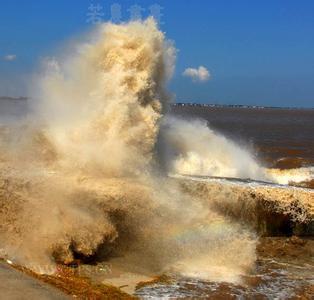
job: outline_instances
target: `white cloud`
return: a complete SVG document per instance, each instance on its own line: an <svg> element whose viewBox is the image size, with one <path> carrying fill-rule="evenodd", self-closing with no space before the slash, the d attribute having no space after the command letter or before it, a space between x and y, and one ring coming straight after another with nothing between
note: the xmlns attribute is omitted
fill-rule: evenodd
<svg viewBox="0 0 314 300"><path fill-rule="evenodd" d="M7 54L9 55L6 55L2 58L6 61L13 61L18 57L14 54Z"/></svg>
<svg viewBox="0 0 314 300"><path fill-rule="evenodd" d="M199 66L199 68L198 69L194 68L188 68L183 72L183 76L186 76L192 78L193 81L197 81L204 82L210 79L211 76L208 70L203 66Z"/></svg>

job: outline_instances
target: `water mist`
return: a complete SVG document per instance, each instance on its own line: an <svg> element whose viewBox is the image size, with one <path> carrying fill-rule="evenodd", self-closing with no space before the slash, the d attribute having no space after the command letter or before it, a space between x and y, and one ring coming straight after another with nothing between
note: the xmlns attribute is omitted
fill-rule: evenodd
<svg viewBox="0 0 314 300"><path fill-rule="evenodd" d="M40 76L33 87L32 121L18 129L12 129L1 142L2 179L5 173L6 179L1 180L1 227L0 238L3 252L9 259L41 272L47 272L42 266L49 266L52 273L56 263L70 263L76 256L85 257L97 256L107 260L118 253L127 260L155 272L178 272L182 274L221 280L238 281L240 275L250 271L255 263L255 237L250 231L226 217L211 206L210 198L205 202L184 192L177 182L167 176L166 172L187 173L198 172L221 176L261 176L260 168L249 154L231 142L211 131L200 121L191 122L165 117L170 97L165 87L173 72L176 50L157 27L155 21L151 18L143 22L139 21L118 25L108 23L100 25L87 41L72 46L70 54L64 58L47 60ZM12 154L8 145L15 145L16 153ZM239 156L245 164L239 163Z"/></svg>

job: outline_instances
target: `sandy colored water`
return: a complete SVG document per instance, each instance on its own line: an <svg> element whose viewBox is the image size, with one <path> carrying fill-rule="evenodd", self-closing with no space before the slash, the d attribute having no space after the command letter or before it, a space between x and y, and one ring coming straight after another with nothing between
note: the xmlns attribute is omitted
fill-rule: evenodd
<svg viewBox="0 0 314 300"><path fill-rule="evenodd" d="M262 162L266 162L270 167L287 168L314 165L314 109L288 109L266 108L257 108L217 107L186 106L172 106L172 113L176 116L181 116L188 119L199 118L206 119L211 127L236 141L241 144L255 150L256 155Z"/></svg>
<svg viewBox="0 0 314 300"><path fill-rule="evenodd" d="M161 298L170 299L277 299L313 299L314 289L314 272L313 249L314 243L313 239L301 239L295 237L291 238L261 238L257 249L258 253L255 270L250 274L244 277L242 283L238 284L232 284L225 282L216 282L206 281L195 278L179 277L171 276L158 278L150 282L142 283L138 286L136 293L141 299Z"/></svg>
<svg viewBox="0 0 314 300"><path fill-rule="evenodd" d="M237 285L229 283L220 283L170 274L155 273L142 268L138 256L135 260L124 255L101 258L96 258L91 261L78 260L66 261L70 265L63 270L69 270L72 275L68 276L66 271L58 272L62 282L55 280L48 281L71 294L82 292L81 286L88 288L97 293L97 284L112 285L127 293L136 295L143 298L169 296L177 298L184 297L230 297L234 294L266 297L268 295L278 296L280 287L290 288L294 286L293 293L297 295L308 294L311 287L311 274L313 270L312 257L313 242L310 238L304 241L297 239L270 239L260 239L255 271L244 278L243 285ZM313 218L313 190L258 182L200 177L180 177L169 179L178 183L184 191L205 202L210 198L212 207L227 216L241 221L264 234L300 234L300 230L307 232L306 226ZM62 182L63 186L70 186L78 191L83 195L93 195L93 199L103 199L110 195L116 199L124 199L124 193L132 187L134 198L140 190L142 195L149 192L145 186L141 186L130 179L123 179L111 178L107 179L83 177L61 174L57 172L42 172L42 170L33 168L31 173L2 168L1 184L2 194L12 198L19 197L30 197L32 190L40 191L39 186L44 190L47 184ZM80 280L80 276L89 278L95 285L90 285ZM286 232L282 226L288 220L290 232ZM156 276L170 276L165 285L165 277L155 280ZM293 265L286 265L292 258L296 259ZM152 284L141 284L141 282L150 282L154 280ZM119 201L110 205L119 206ZM110 293L104 289L103 293ZM274 279L276 284L272 285Z"/></svg>

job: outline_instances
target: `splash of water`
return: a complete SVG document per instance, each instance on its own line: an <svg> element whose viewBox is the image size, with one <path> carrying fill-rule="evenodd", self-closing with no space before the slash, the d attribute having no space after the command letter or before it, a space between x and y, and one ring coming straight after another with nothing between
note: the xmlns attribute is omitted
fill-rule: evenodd
<svg viewBox="0 0 314 300"><path fill-rule="evenodd" d="M165 86L174 68L175 49L159 30L152 19L119 25L109 24L101 25L90 41L76 45L75 51L63 60L49 60L36 85L33 106L37 120L29 124L22 130L11 131L9 142L18 149L13 156L7 142L1 143L3 165L1 177L1 202L5 209L1 211L2 224L0 238L5 251L10 259L38 270L38 265L54 265L55 261L66 263L71 262L75 256L101 255L108 259L112 253L123 255L135 264L140 264L154 271L174 270L188 275L209 276L217 280L237 280L239 276L253 267L255 258L255 240L254 235L212 208L210 199L206 202L186 194L176 183L161 172L159 162L163 162L168 172L192 173L239 177L263 178L264 172L249 154L233 143L211 131L200 121L189 123L182 120L168 119L161 125L169 100ZM201 269L195 273L195 264Z"/></svg>
<svg viewBox="0 0 314 300"><path fill-rule="evenodd" d="M164 87L166 81L171 75L175 54L175 50L171 44L165 41L163 34L158 30L152 20L148 20L144 25L139 22L134 22L127 25L120 26L109 24L99 27L97 34L98 38L91 43L80 45L78 54L65 62L49 61L45 75L41 81L39 99L35 103L36 109L42 113L44 119L48 124L49 137L53 140L65 161L100 170L109 176L136 175L147 170L153 156L155 142L158 132L158 123L167 105L169 97Z"/></svg>
<svg viewBox="0 0 314 300"><path fill-rule="evenodd" d="M197 119L188 121L174 117L166 117L163 121L161 128L161 139L160 137L162 160L168 173L174 174L218 177L226 177L256 180L264 181L281 184L299 183L314 180L313 167L284 170L278 169L269 169L260 165L254 156L245 146L241 146L229 139L213 131L204 120Z"/></svg>
<svg viewBox="0 0 314 300"><path fill-rule="evenodd" d="M267 178L263 168L257 163L251 153L225 137L216 133L208 127L205 121L201 120L187 121L175 118L168 118L164 121L162 134L164 146L164 154L169 167L169 172L177 174L197 175L242 178L249 178L259 180L264 180Z"/></svg>
<svg viewBox="0 0 314 300"><path fill-rule="evenodd" d="M268 177L272 179L272 181L282 184L299 183L305 182L309 181L314 180L314 168L312 167L300 167L302 168L292 169L283 170L279 169L268 169L266 170Z"/></svg>

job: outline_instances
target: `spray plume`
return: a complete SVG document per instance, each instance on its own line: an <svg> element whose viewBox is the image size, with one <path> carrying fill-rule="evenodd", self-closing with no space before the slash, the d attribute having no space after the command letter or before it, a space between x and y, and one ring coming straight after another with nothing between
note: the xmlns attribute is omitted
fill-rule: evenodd
<svg viewBox="0 0 314 300"><path fill-rule="evenodd" d="M206 202L185 193L176 181L162 174L161 161L168 172L208 172L220 175L224 172L229 176L258 176L259 168L250 155L232 143L214 133L200 122L189 123L182 120L163 119L170 99L165 86L173 71L176 50L158 29L153 19L118 25L102 24L92 36L91 41L78 44L65 60L49 60L36 85L32 107L36 121L18 129L10 128L1 143L1 226L0 239L4 253L12 260L42 272L49 272L41 266L55 267L55 262L69 263L77 256L95 256L107 259L118 253L134 264L156 272L171 271L215 279L235 281L254 266L255 256L255 238L253 234L215 209L209 198ZM238 155L247 163L244 169L238 162ZM214 149L218 149L208 154L208 148Z"/></svg>

